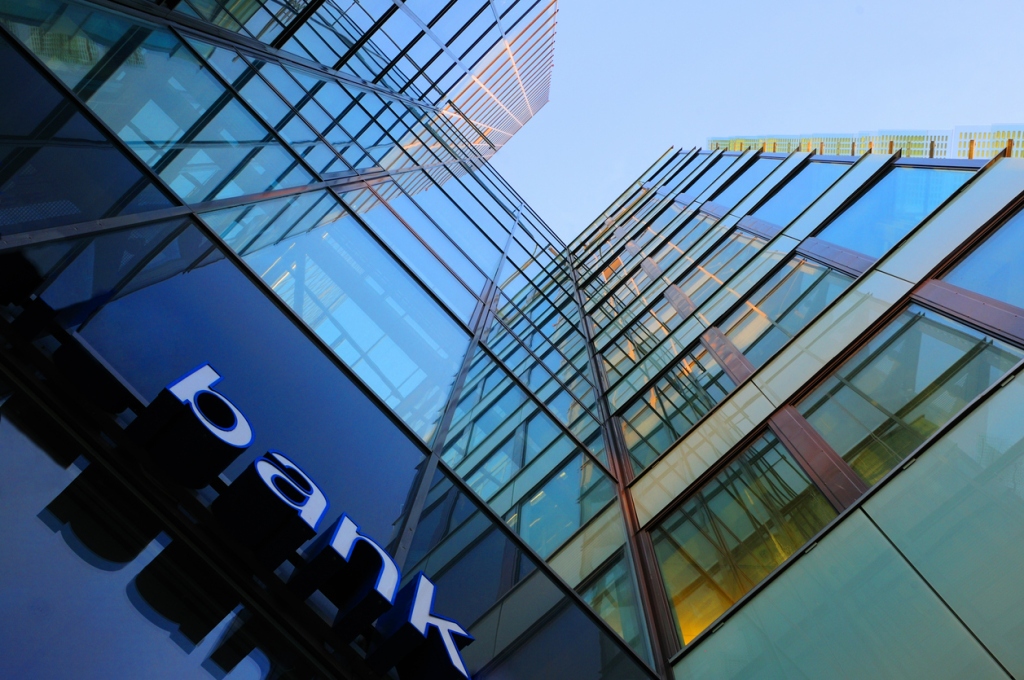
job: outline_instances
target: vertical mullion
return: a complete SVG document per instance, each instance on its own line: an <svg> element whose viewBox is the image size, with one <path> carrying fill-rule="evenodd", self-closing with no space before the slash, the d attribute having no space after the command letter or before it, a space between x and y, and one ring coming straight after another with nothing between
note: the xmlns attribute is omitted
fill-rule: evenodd
<svg viewBox="0 0 1024 680"><path fill-rule="evenodd" d="M668 677L670 673L667 661L680 647L677 629L664 588L660 587L658 566L650 536L641 530L631 494L626 484L633 477L629 454L620 428L616 428L609 412L605 394L606 382L595 348L584 308L573 256L566 250L568 267L573 283L575 300L580 311L580 325L586 346L588 361L595 379L596 400L601 418L601 427L606 441L609 463L615 473L613 478L626 528L626 555L633 565L631 572L635 575L635 584L639 597L649 644L655 668L662 677Z"/></svg>

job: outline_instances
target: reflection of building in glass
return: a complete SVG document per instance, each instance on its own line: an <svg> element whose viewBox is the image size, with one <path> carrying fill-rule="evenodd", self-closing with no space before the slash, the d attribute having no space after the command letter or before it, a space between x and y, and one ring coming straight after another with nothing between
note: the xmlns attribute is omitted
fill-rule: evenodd
<svg viewBox="0 0 1024 680"><path fill-rule="evenodd" d="M937 132L713 140L709 150L668 151L567 247L486 161L547 99L556 4L540 2L230 2L106 0L0 0L0 88L9 95L0 118L0 462L4 537L0 675L5 677L460 678L456 657L472 678L631 679L685 677L1010 677L1024 674L1015 632L1021 627L1020 469L1024 291L1020 281L1022 160L998 155L1016 129L960 130L974 157ZM428 634L396 625L412 619L421 574L435 588ZM459 652L443 641L448 617L476 638ZM164 387L191 384L188 400Z"/></svg>

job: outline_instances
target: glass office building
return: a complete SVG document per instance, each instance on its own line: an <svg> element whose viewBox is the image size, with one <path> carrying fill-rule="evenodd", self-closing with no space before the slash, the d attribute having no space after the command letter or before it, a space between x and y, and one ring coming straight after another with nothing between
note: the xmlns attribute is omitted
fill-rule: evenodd
<svg viewBox="0 0 1024 680"><path fill-rule="evenodd" d="M1016 631L1024 626L1021 475L1024 441L1015 376L1024 360L1024 298L1016 256L1024 247L1024 160L904 159L898 152L845 155L692 149L665 153L568 246L486 162L548 99L556 4L525 0L369 1L311 0L0 0L0 391L0 613L0 676L10 677L635 679L785 677L1011 677L1024 675Z"/></svg>

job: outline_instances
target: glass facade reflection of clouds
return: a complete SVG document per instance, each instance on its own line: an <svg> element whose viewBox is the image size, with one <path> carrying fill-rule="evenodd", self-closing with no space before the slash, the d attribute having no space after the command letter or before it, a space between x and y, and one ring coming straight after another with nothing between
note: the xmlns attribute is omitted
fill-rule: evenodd
<svg viewBox="0 0 1024 680"><path fill-rule="evenodd" d="M519 0L390 1L0 0L0 84L9 95L0 114L0 470L4 475L0 672L3 677L602 679L697 677L1016 677L1024 671L1012 633L1024 625L1012 580L1023 567L1015 477L1024 325L1019 280L1024 160L907 159L898 154L826 155L825 149L668 150L567 245L487 162L547 102L557 4Z"/></svg>

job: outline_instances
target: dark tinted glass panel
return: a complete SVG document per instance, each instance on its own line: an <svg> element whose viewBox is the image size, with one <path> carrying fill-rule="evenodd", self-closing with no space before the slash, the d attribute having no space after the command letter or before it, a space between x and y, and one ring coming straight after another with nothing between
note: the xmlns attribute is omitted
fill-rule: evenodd
<svg viewBox="0 0 1024 680"><path fill-rule="evenodd" d="M5 617L0 627L0 675L7 678L140 677L171 680L225 677L225 671L210 658L223 640L253 612L210 612L218 607L202 597L184 598L173 610L184 618L207 623L184 628L163 615L153 577L158 564L164 567L162 583L184 583L186 562L168 561L170 554L182 555L181 547L165 532L167 528L146 506L134 500L132 491L121 484L23 392L9 389L0 377L0 476L18 483L5 486L0 512L3 539L11 549L0 550L0 567L5 585L0 590L0 609ZM256 639L256 649L245 653L227 678L257 680L293 669L300 654L278 637L269 646ZM221 579L216 597L230 600L233 591Z"/></svg>
<svg viewBox="0 0 1024 680"><path fill-rule="evenodd" d="M820 238L876 258L881 257L972 176L973 171L963 171L897 167L892 170L855 203L848 208L819 234Z"/></svg>
<svg viewBox="0 0 1024 680"><path fill-rule="evenodd" d="M754 586L761 581L836 516L836 512L774 435L769 433L761 437L712 480L654 529L652 536L666 590L674 611L684 644L692 640Z"/></svg>
<svg viewBox="0 0 1024 680"><path fill-rule="evenodd" d="M254 428L256 441L226 472L230 480L261 452L276 448L295 458L335 502L329 510L334 517L347 510L367 531L385 541L398 516L422 453L394 423L316 346L189 222L174 222L25 250L24 255L34 270L51 278L37 291L62 326L76 331L145 401L152 400L163 387L198 366L208 363L224 378L218 388L238 405Z"/></svg>
<svg viewBox="0 0 1024 680"><path fill-rule="evenodd" d="M766 202L753 213L755 217L782 227L787 226L812 203L841 175L851 166L843 164L811 162L805 167Z"/></svg>
<svg viewBox="0 0 1024 680"><path fill-rule="evenodd" d="M798 405L799 410L828 442L868 484L874 484L987 387L1000 379L1024 354L1021 350L990 337L979 331L917 306L911 306L841 367L836 373Z"/></svg>
<svg viewBox="0 0 1024 680"><path fill-rule="evenodd" d="M787 342L811 322L823 309L840 295L852 282L851 277L802 257L794 257L760 287L734 312L719 325L733 343L756 368L763 365Z"/></svg>
<svg viewBox="0 0 1024 680"><path fill-rule="evenodd" d="M447 473L439 470L428 493L423 516L416 528L408 560L402 572L409 575L422 570L437 583L436 609L450 613L478 639L462 651L472 678L549 678L549 670L562 668L563 659L573 659L570 677L588 680L649 677L640 664L626 654L623 643L592 620L537 565L531 556L501 531L490 516L448 479ZM616 587L619 578L617 570L604 583L603 590L613 589L616 597L629 598ZM557 640L556 659L542 652ZM595 584L593 598L600 600L602 587Z"/></svg>
<svg viewBox="0 0 1024 680"><path fill-rule="evenodd" d="M950 283L1019 307L1024 307L1024 240L1024 213L1019 213L973 251L959 264L942 278Z"/></svg>
<svg viewBox="0 0 1024 680"><path fill-rule="evenodd" d="M166 207L171 204L134 165L54 87L4 40L0 37L0 91L9 94L0 110L0 233L9 234Z"/></svg>

